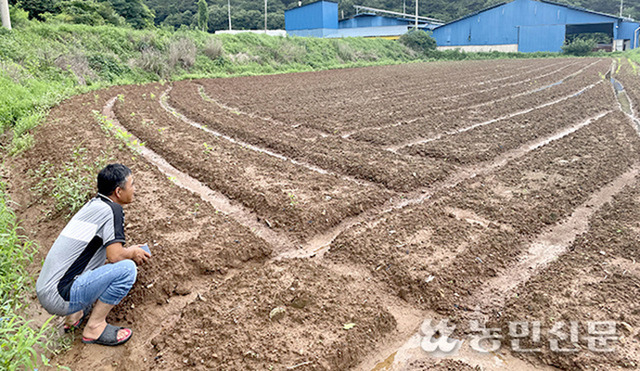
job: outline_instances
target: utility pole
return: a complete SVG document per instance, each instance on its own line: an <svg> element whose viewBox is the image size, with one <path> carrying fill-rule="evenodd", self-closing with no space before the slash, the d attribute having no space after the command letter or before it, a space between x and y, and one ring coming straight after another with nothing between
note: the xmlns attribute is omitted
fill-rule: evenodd
<svg viewBox="0 0 640 371"><path fill-rule="evenodd" d="M406 0L403 0L403 13L406 14Z"/></svg>
<svg viewBox="0 0 640 371"><path fill-rule="evenodd" d="M2 26L10 30L11 30L11 24L9 11L8 4L8 0L0 0L0 12L2 24Z"/></svg>
<svg viewBox="0 0 640 371"><path fill-rule="evenodd" d="M415 27L417 31L418 25L418 0L416 0L415 11Z"/></svg>
<svg viewBox="0 0 640 371"><path fill-rule="evenodd" d="M625 0L621 0L620 5L620 16L622 19L623 15L623 1Z"/></svg>
<svg viewBox="0 0 640 371"><path fill-rule="evenodd" d="M265 0L264 17L264 23L265 35L267 31L267 1L269 0Z"/></svg>
<svg viewBox="0 0 640 371"><path fill-rule="evenodd" d="M228 0L228 15L229 31L233 30L232 29L231 20L230 1L231 0Z"/></svg>

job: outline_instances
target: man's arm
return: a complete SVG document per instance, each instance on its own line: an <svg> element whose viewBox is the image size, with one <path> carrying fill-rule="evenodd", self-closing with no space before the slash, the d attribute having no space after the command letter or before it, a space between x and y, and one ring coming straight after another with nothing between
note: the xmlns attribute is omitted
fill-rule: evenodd
<svg viewBox="0 0 640 371"><path fill-rule="evenodd" d="M132 260L138 265L143 264L151 255L139 247L141 245L130 246L132 247L125 248L121 242L116 242L111 244L106 247L107 259L110 263L116 263L116 262L128 259Z"/></svg>

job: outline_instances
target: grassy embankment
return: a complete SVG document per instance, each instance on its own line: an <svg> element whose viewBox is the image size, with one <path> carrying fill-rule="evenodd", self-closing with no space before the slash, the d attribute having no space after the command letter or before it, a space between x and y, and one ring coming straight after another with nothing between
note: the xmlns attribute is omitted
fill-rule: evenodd
<svg viewBox="0 0 640 371"><path fill-rule="evenodd" d="M62 24L49 24L27 21L23 14L18 12L14 14L14 31L0 29L0 139L2 157L19 154L34 144L31 132L46 116L50 107L73 95L114 85L144 83L153 81L205 77L217 77L294 72L443 59L450 60L512 58L550 56L489 53L430 52L429 56L419 54L394 41L375 39L347 39L339 40L271 37L252 34L214 35L192 30L173 31L161 29L137 30L105 26L97 27ZM22 314L25 294L33 289L33 278L28 276L25 267L31 262L35 247L21 236L6 193L0 192L0 299L0 368L31 368L47 360L38 356L38 352L48 347L47 325L41 330L32 328ZM87 174L89 179L96 174Z"/></svg>
<svg viewBox="0 0 640 371"><path fill-rule="evenodd" d="M636 49L626 52L623 53L628 59L636 63L636 64L640 64L640 49Z"/></svg>

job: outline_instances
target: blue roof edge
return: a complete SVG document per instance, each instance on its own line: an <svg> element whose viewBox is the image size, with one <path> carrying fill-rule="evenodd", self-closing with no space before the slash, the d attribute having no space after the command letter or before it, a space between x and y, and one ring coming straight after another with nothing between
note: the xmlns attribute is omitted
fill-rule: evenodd
<svg viewBox="0 0 640 371"><path fill-rule="evenodd" d="M631 18L615 16L610 14L598 12L591 10L575 6L560 3L548 0L531 0L536 1L543 3L547 3L552 5L561 6L566 8L585 12L616 19L625 21L638 22ZM500 3L477 11L464 16L446 23L440 26L436 27L436 29L442 27L455 23L474 16L492 9L505 5L514 1L509 1Z"/></svg>

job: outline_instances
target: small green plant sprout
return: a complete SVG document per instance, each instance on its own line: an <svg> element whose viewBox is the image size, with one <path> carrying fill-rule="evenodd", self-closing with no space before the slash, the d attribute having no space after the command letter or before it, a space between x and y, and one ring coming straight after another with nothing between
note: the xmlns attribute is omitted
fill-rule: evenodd
<svg viewBox="0 0 640 371"><path fill-rule="evenodd" d="M214 149L210 144L209 146L206 142L202 144L204 148L203 153L208 156Z"/></svg>
<svg viewBox="0 0 640 371"><path fill-rule="evenodd" d="M94 118L99 124L101 128L106 134L110 134L112 129L114 128L114 124L109 120L107 116L102 115L99 111L95 110L92 111Z"/></svg>
<svg viewBox="0 0 640 371"><path fill-rule="evenodd" d="M193 211L191 211L191 215L192 213L195 217L198 213L200 208L200 204L199 203L195 203Z"/></svg>
<svg viewBox="0 0 640 371"><path fill-rule="evenodd" d="M144 146L144 142L140 142L136 139L132 140L133 136L132 134L121 128L114 125L114 123L105 116L94 110L93 113L96 120L99 124L102 130L108 135L112 135L123 144L135 151L138 152L140 146Z"/></svg>
<svg viewBox="0 0 640 371"><path fill-rule="evenodd" d="M150 93L150 98L154 100L156 97L157 96L153 93Z"/></svg>
<svg viewBox="0 0 640 371"><path fill-rule="evenodd" d="M157 129L158 133L161 135L165 134L163 133L169 128L165 127L161 127Z"/></svg>
<svg viewBox="0 0 640 371"><path fill-rule="evenodd" d="M203 86L199 86L198 90L199 94L203 100L208 102L212 102L212 100L206 93Z"/></svg>
<svg viewBox="0 0 640 371"><path fill-rule="evenodd" d="M137 139L135 139L130 142L131 147L132 146L137 147L141 147L145 145L145 143L143 142L141 142Z"/></svg>
<svg viewBox="0 0 640 371"><path fill-rule="evenodd" d="M84 205L89 198L94 194L94 178L96 173L106 165L107 161L107 156L103 153L95 161L91 162L88 157L86 148L80 147L75 147L71 160L63 163L61 167L57 167L46 161L42 163L39 169L35 171L35 177L41 181L31 189L34 193L40 196L51 196L54 201L53 210L49 210L47 214L66 212L65 217L69 218Z"/></svg>
<svg viewBox="0 0 640 371"><path fill-rule="evenodd" d="M117 139L123 142L128 145L132 142L130 140L132 136L132 134L131 134L125 130L116 127L114 131L115 131L114 135L116 139Z"/></svg>
<svg viewBox="0 0 640 371"><path fill-rule="evenodd" d="M633 74L636 75L638 74L637 68L639 67L629 58L627 58L627 61L632 68L633 70Z"/></svg>
<svg viewBox="0 0 640 371"><path fill-rule="evenodd" d="M298 201L296 196L293 192L289 192L288 194L289 200L289 205L293 207L294 206L298 204Z"/></svg>
<svg viewBox="0 0 640 371"><path fill-rule="evenodd" d="M136 113L135 112L131 112L130 115L131 117L135 117L136 115Z"/></svg>
<svg viewBox="0 0 640 371"><path fill-rule="evenodd" d="M177 178L172 176L168 176L168 178L167 176L168 180L175 184L177 184Z"/></svg>
<svg viewBox="0 0 640 371"><path fill-rule="evenodd" d="M154 121L152 120L147 119L143 119L141 122L142 125L145 126L149 126L154 124Z"/></svg>
<svg viewBox="0 0 640 371"><path fill-rule="evenodd" d="M125 99L124 95L122 94L118 94L117 97L118 101L121 101L119 102L124 103Z"/></svg>

